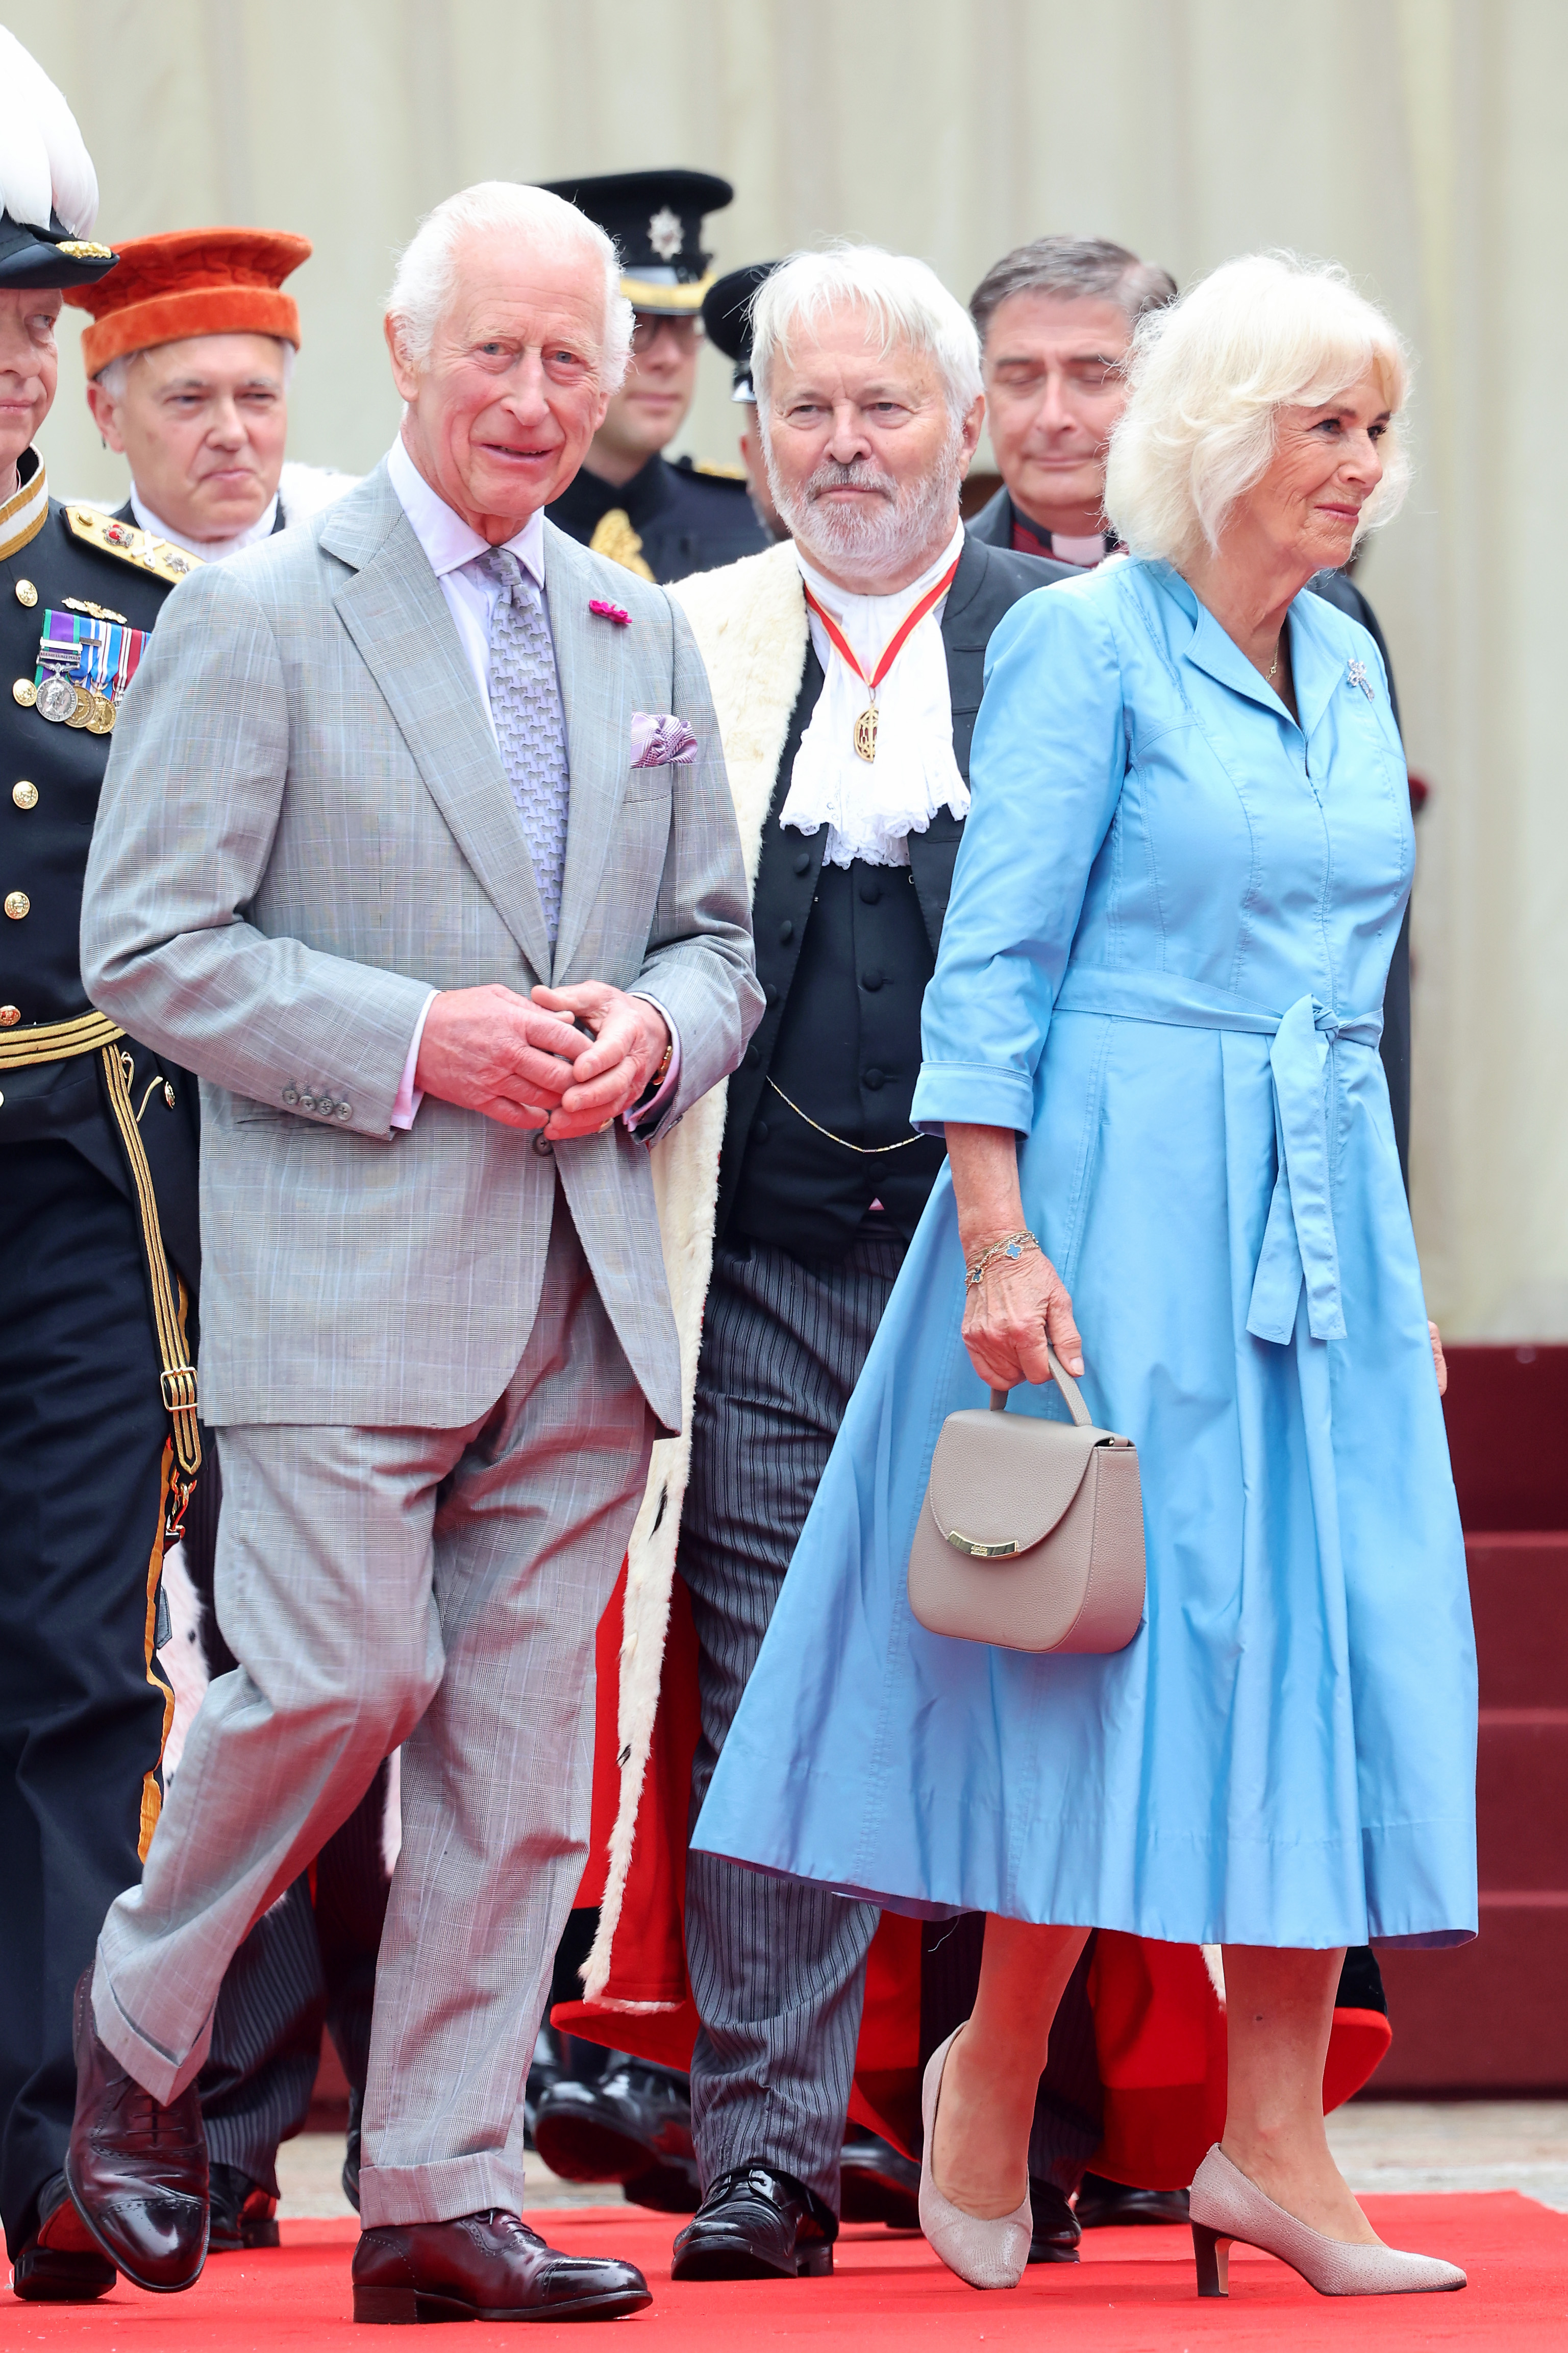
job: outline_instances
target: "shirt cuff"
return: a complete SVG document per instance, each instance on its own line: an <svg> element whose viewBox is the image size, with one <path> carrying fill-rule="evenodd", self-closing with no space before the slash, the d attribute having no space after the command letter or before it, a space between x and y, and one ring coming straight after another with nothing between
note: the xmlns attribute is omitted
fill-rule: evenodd
<svg viewBox="0 0 1568 2353"><path fill-rule="evenodd" d="M658 1092L648 1101L637 1103L624 1111L622 1117L629 1133L635 1134L642 1124L654 1123L677 1092L681 1068L681 1046L678 1029L667 1008L647 992L635 991L628 993L655 1007L668 1029L671 1050L668 1069Z"/></svg>
<svg viewBox="0 0 1568 2353"><path fill-rule="evenodd" d="M439 992L432 989L427 996L418 1016L389 1121L391 1128L407 1131L411 1128L423 1099L422 1092L415 1089L415 1077L423 1034L429 1010Z"/></svg>

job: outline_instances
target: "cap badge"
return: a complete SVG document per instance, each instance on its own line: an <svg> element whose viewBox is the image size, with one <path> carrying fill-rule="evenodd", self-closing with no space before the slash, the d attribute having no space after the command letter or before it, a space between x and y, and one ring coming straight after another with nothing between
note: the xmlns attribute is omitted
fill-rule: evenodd
<svg viewBox="0 0 1568 2353"><path fill-rule="evenodd" d="M684 233L679 216L667 205L652 215L648 226L648 240L653 250L662 262L668 263L683 249Z"/></svg>
<svg viewBox="0 0 1568 2353"><path fill-rule="evenodd" d="M70 259L83 261L107 260L113 258L113 249L106 244L86 240L67 240L59 243L55 249L61 255Z"/></svg>

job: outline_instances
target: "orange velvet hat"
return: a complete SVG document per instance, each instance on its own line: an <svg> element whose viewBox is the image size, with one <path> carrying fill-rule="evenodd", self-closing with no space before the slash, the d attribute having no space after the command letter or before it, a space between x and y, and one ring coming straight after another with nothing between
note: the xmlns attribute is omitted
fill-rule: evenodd
<svg viewBox="0 0 1568 2353"><path fill-rule="evenodd" d="M251 228L213 227L148 236L117 246L118 266L96 283L68 289L66 301L92 313L94 323L81 336L85 371L91 378L120 355L193 336L254 332L300 344L298 305L280 285L313 251L310 239L290 233Z"/></svg>

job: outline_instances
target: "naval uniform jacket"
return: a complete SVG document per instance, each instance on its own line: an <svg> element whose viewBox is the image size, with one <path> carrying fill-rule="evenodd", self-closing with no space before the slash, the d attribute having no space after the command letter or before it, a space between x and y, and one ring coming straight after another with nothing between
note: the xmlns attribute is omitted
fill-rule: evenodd
<svg viewBox="0 0 1568 2353"><path fill-rule="evenodd" d="M582 543L663 584L731 564L773 543L755 516L742 476L682 458L672 462L657 453L626 484L613 487L584 467L546 512L549 520Z"/></svg>
<svg viewBox="0 0 1568 2353"><path fill-rule="evenodd" d="M195 561L100 510L50 499L40 529L0 558L0 638L5 664L0 723L5 765L0 789L0 894L8 911L0 934L0 1150L35 1141L67 1141L134 1205L134 1180L110 1104L100 1041L84 1052L50 1052L89 1033L58 1037L58 1026L83 1024L93 1012L81 980L79 934L87 856L112 737L47 720L21 691L33 690L46 612L89 607L151 631L171 590ZM195 1081L130 1037L120 1037L115 1050L130 1060L127 1088L153 1180L164 1246L193 1296L199 1275L196 1162L199 1115ZM23 487L34 479L38 459L28 451L19 468ZM30 1052L41 1059L6 1062L5 1056Z"/></svg>
<svg viewBox="0 0 1568 2353"><path fill-rule="evenodd" d="M1410 911L1407 905L1388 975L1383 1008L1384 1023L1380 1050L1390 1091L1391 1108L1401 1165L1408 1189L1411 1027L1410 1000ZM1364 627L1373 638L1384 661L1394 721L1399 722L1398 700L1388 650L1379 623L1366 598L1343 571L1325 570L1307 583L1310 589ZM968 523L969 535L992 546L1013 547L1015 512L1009 491L1005 485Z"/></svg>

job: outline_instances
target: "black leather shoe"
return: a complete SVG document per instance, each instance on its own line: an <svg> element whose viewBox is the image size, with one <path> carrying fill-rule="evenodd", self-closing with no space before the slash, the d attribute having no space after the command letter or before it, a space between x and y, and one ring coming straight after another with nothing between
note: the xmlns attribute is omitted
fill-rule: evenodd
<svg viewBox="0 0 1568 2353"><path fill-rule="evenodd" d="M360 2211L361 2144L363 2094L358 2087L350 2086L345 2156L341 2176L341 2182L344 2196L357 2214ZM530 2146L525 2136L525 2147Z"/></svg>
<svg viewBox="0 0 1568 2353"><path fill-rule="evenodd" d="M895 2229L918 2230L919 2166L882 2138L862 2127L851 2126L847 2134L840 2158L841 2219L847 2222L879 2222Z"/></svg>
<svg viewBox="0 0 1568 2353"><path fill-rule="evenodd" d="M701 2194L695 2159L688 2163L676 2162L654 2168L622 2183L622 2193L626 2202L657 2211L674 2214L695 2214L701 2203Z"/></svg>
<svg viewBox="0 0 1568 2353"><path fill-rule="evenodd" d="M362 2233L353 2260L353 2316L357 2323L405 2324L468 2321L613 2319L642 2310L652 2301L644 2275L624 2261L571 2257L552 2248L513 2213L491 2210L437 2223L382 2226Z"/></svg>
<svg viewBox="0 0 1568 2353"><path fill-rule="evenodd" d="M722 2173L713 2181L697 2214L673 2242L672 2282L829 2276L833 2268L832 2242L838 2226L827 2209L795 2178L757 2160Z"/></svg>
<svg viewBox="0 0 1568 2353"><path fill-rule="evenodd" d="M563 2179L585 2182L638 2182L651 2174L672 2174L690 2189L690 2204L664 2210L695 2211L700 2200L691 2128L689 2079L676 2072L622 2055L613 2069L595 2081L559 2079L542 2097L534 2117L534 2145L541 2160Z"/></svg>
<svg viewBox="0 0 1568 2353"><path fill-rule="evenodd" d="M20 2248L13 2270L13 2287L19 2300L45 2303L85 2303L97 2300L115 2285L117 2267L99 2251L71 2201L63 2175L57 2175L47 2184L39 2198L39 2221Z"/></svg>
<svg viewBox="0 0 1568 2353"><path fill-rule="evenodd" d="M215 2162L209 2168L209 2207L208 2253L221 2253L277 2247L281 2243L276 2216L278 2200L238 2168Z"/></svg>
<svg viewBox="0 0 1568 2353"><path fill-rule="evenodd" d="M1081 2229L1148 2225L1187 2225L1190 2220L1187 2190L1163 2191L1142 2189L1089 2173L1084 2176L1077 2200L1076 2215Z"/></svg>
<svg viewBox="0 0 1568 2353"><path fill-rule="evenodd" d="M74 2205L100 2251L137 2285L153 2293L177 2292L192 2285L202 2271L206 2251L208 2207L207 2153L195 2081L167 2107L160 2104L124 2071L98 2036L90 2009L90 1966L77 1984L73 2032L78 2075L77 2104L64 2168Z"/></svg>
<svg viewBox="0 0 1568 2353"><path fill-rule="evenodd" d="M1066 2196L1057 2185L1047 2179L1031 2175L1029 2183L1033 2226L1028 2264L1079 2263L1079 2245L1082 2229Z"/></svg>

